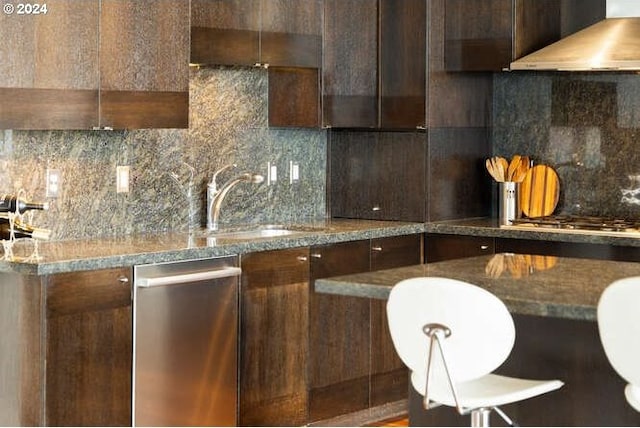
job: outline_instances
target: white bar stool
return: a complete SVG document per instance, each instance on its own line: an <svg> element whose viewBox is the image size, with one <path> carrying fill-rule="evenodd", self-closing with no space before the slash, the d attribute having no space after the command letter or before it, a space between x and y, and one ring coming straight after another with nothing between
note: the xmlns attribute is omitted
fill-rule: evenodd
<svg viewBox="0 0 640 428"><path fill-rule="evenodd" d="M632 277L614 281L605 289L599 300L597 311L598 326L601 340L606 355L614 370L628 383L624 391L627 401L635 410L640 412L640 277Z"/></svg>
<svg viewBox="0 0 640 428"><path fill-rule="evenodd" d="M510 425L515 425L497 406L520 401L558 389L564 384L559 380L532 380L491 374L509 357L515 341L515 326L511 315L502 301L486 290L465 282L441 277L421 277L401 281L393 287L387 305L388 322L393 342L398 355L411 371L411 382L416 391L423 395L425 410L440 405L455 407L459 414L471 414L471 426L489 426L489 414L494 410Z"/></svg>

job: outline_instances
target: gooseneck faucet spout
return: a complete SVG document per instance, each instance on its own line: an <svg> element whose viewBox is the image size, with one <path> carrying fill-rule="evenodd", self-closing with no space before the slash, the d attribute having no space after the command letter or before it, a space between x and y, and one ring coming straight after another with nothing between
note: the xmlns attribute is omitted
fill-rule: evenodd
<svg viewBox="0 0 640 428"><path fill-rule="evenodd" d="M220 190L216 189L213 193L208 206L207 215L207 229L211 231L218 230L218 222L221 206L223 201L231 189L236 185L243 182L258 184L263 182L264 178L262 175L249 173L244 173L230 180L224 184ZM209 188L213 185L213 181L209 184Z"/></svg>

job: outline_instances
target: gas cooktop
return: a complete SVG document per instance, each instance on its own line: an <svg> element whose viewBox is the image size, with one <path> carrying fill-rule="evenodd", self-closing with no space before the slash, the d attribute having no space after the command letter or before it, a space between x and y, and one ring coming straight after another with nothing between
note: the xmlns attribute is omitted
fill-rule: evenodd
<svg viewBox="0 0 640 428"><path fill-rule="evenodd" d="M549 232L593 234L611 236L640 237L640 220L610 217L566 215L552 215L552 216L529 218L522 218L513 220L511 225L503 225L502 228L518 230L524 230L540 232L546 231Z"/></svg>

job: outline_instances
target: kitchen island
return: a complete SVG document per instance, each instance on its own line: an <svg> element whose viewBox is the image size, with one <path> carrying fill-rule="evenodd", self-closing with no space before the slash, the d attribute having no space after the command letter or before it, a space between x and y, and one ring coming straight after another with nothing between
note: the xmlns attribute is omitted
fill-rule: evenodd
<svg viewBox="0 0 640 428"><path fill-rule="evenodd" d="M597 303L602 292L611 282L621 278L640 275L640 264L636 263L513 254L496 254L324 279L315 282L315 292L354 297L386 299L393 285L403 279L421 276L440 276L466 281L487 289L503 300L514 316L516 324L516 343L512 353L498 372L507 375L545 379L556 378L565 381L565 386L558 391L520 403L504 407L508 415L523 425L548 426L620 426L640 424L640 415L629 407L623 395L624 381L619 378L607 361L598 336L596 318ZM421 406L421 397L410 388L409 395L410 425L468 425L468 417L459 417L452 408L438 408L426 413Z"/></svg>

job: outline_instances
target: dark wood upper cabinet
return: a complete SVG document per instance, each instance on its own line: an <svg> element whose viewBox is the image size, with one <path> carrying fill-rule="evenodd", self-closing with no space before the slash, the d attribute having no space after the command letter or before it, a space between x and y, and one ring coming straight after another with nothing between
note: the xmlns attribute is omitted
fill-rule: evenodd
<svg viewBox="0 0 640 428"><path fill-rule="evenodd" d="M509 67L510 62L514 60L546 46L604 17L605 13L605 0L445 0L445 68L449 71L499 71Z"/></svg>
<svg viewBox="0 0 640 428"><path fill-rule="evenodd" d="M404 0L400 2L389 0L325 0L324 60L323 67L323 126L341 128L404 128L413 129L425 126L426 36L426 0Z"/></svg>
<svg viewBox="0 0 640 428"><path fill-rule="evenodd" d="M319 68L321 64L322 34L322 0L192 0L191 11L191 62L195 64L240 65L253 65L260 64L272 66Z"/></svg>
<svg viewBox="0 0 640 428"><path fill-rule="evenodd" d="M262 22L260 36L261 45L260 62L272 66L320 68L322 55L322 36L323 0L262 0Z"/></svg>
<svg viewBox="0 0 640 428"><path fill-rule="evenodd" d="M254 65L259 62L260 0L191 0L191 64Z"/></svg>
<svg viewBox="0 0 640 428"><path fill-rule="evenodd" d="M16 16L4 14L0 17L0 25L12 39L0 47L0 129L81 129L104 128L124 129L141 128L188 128L189 2L170 2L166 0L89 0L80 2L72 0L61 0L49 5L47 14Z"/></svg>
<svg viewBox="0 0 640 428"><path fill-rule="evenodd" d="M379 52L380 62L379 67L380 89L380 128L388 129L399 128L411 129L426 127L426 56L427 52L426 39L426 0L380 0L380 45Z"/></svg>
<svg viewBox="0 0 640 428"><path fill-rule="evenodd" d="M319 70L315 68L289 67L268 67L268 123L270 127L293 127L316 128L320 127L320 81Z"/></svg>
<svg viewBox="0 0 640 428"><path fill-rule="evenodd" d="M100 20L100 126L115 129L138 128L188 128L189 88L189 2L177 2L166 0L102 0Z"/></svg>
<svg viewBox="0 0 640 428"><path fill-rule="evenodd" d="M98 99L99 71L98 54L99 4L97 0L79 2L75 0L59 0L50 5L46 14L30 15L0 14L0 25L3 41L0 46L0 129L85 129L98 125Z"/></svg>
<svg viewBox="0 0 640 428"><path fill-rule="evenodd" d="M375 128L378 124L378 89L377 38L378 0L325 0L325 21L323 57L323 125L330 127L350 127Z"/></svg>
<svg viewBox="0 0 640 428"><path fill-rule="evenodd" d="M380 220L425 221L426 212L425 193L426 134L417 132L380 132L332 131L329 135L329 201L332 217L338 217Z"/></svg>

